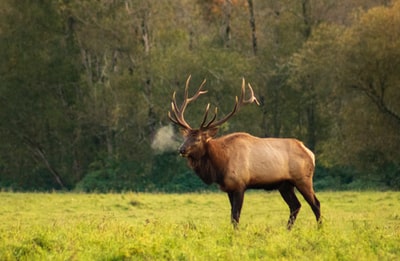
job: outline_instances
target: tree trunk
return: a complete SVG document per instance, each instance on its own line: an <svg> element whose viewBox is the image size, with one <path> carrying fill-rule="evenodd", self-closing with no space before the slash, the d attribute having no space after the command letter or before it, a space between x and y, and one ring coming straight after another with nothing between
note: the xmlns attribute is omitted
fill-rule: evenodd
<svg viewBox="0 0 400 261"><path fill-rule="evenodd" d="M311 10L310 1L308 0L302 0L302 14L303 18L304 26L303 34L305 38L305 40L307 40L311 34Z"/></svg>
<svg viewBox="0 0 400 261"><path fill-rule="evenodd" d="M147 14L145 10L143 15L141 27L142 33L142 38L144 50L146 55L148 55L150 51L150 44L148 28L147 21Z"/></svg>
<svg viewBox="0 0 400 261"><path fill-rule="evenodd" d="M387 85L383 82L380 83L377 87L375 83L370 82L368 83L356 85L351 86L352 88L357 89L363 92L377 107L380 111L389 117L393 119L396 123L400 125L400 113L398 113L391 108L389 106L385 101L385 97Z"/></svg>
<svg viewBox="0 0 400 261"><path fill-rule="evenodd" d="M232 4L231 0L226 0L228 1L225 1L224 10L225 16L225 20L224 39L224 46L227 48L229 48L231 43L231 16Z"/></svg>
<svg viewBox="0 0 400 261"><path fill-rule="evenodd" d="M56 182L56 183L60 185L61 189L65 189L65 186L59 174L56 169L52 166L47 158L45 153L39 144L38 144L25 135L24 139L28 146L33 152L34 154L44 165L53 176Z"/></svg>
<svg viewBox="0 0 400 261"><path fill-rule="evenodd" d="M310 150L315 151L316 144L317 140L316 133L316 129L315 108L315 103L313 98L311 99L313 99L311 102L310 100L310 104L307 108L307 146Z"/></svg>
<svg viewBox="0 0 400 261"><path fill-rule="evenodd" d="M256 55L257 53L257 43L256 30L256 26L254 13L254 9L253 2L252 0L248 0L248 3L250 15L250 24L252 35L252 42L253 54Z"/></svg>

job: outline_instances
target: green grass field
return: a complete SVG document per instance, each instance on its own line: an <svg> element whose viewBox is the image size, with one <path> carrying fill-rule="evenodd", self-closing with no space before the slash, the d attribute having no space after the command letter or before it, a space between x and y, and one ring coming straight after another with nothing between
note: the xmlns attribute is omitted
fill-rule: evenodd
<svg viewBox="0 0 400 261"><path fill-rule="evenodd" d="M285 227L289 211L278 192L250 192L246 194L239 230L234 230L230 223L230 209L227 197L224 193L182 194L150 194L134 193L114 194L0 193L0 260L400 260L400 192L322 192L317 194L321 202L324 224L319 230L309 206L302 200L303 207L292 231L287 231Z"/></svg>

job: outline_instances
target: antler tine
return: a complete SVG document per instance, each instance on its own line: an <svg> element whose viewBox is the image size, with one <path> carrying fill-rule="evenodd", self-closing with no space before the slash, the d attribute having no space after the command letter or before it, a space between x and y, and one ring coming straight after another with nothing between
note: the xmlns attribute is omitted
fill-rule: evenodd
<svg viewBox="0 0 400 261"><path fill-rule="evenodd" d="M180 113L177 112L177 109L179 112L179 110L176 104L175 96L175 92L174 91L173 100L171 103L171 108L174 114L172 116L170 111L168 111L168 116L171 121L176 124L186 129L190 129L190 127L187 123L183 118Z"/></svg>
<svg viewBox="0 0 400 261"><path fill-rule="evenodd" d="M196 92L192 97L188 98L188 90L189 84L191 77L191 75L190 74L186 82L184 94L184 100L181 106L180 111L183 113L189 103L195 100L202 94L208 93L207 92L207 90L202 90L202 89L206 82L206 79L203 80L203 81Z"/></svg>
<svg viewBox="0 0 400 261"><path fill-rule="evenodd" d="M171 106L173 114L173 116L169 110L168 115L169 119L174 123L186 129L191 129L190 125L185 121L184 116L184 112L188 104L189 103L195 100L202 94L208 93L206 92L208 91L202 89L206 82L206 80L204 80L196 92L192 97L188 98L188 90L191 77L191 75L189 75L188 79L187 77L184 93L184 99L180 108L177 104L176 99L176 92L173 93L172 98Z"/></svg>
<svg viewBox="0 0 400 261"><path fill-rule="evenodd" d="M238 99L237 95L235 98L235 104L233 109L230 113L220 120L214 123L214 121L216 117L217 109L215 112L214 118L203 128L214 128L219 126L223 124L224 123L238 111L242 105L251 103L255 102L258 106L260 104L254 94L254 92L250 84L248 84L248 86L250 90L251 97L250 98L245 100L245 80L246 79L242 78L242 85L240 99Z"/></svg>
<svg viewBox="0 0 400 261"><path fill-rule="evenodd" d="M249 99L245 100L243 100L242 104L247 104L255 102L258 106L260 105L259 101L257 99L254 94L254 92L249 82L248 85L250 91L251 97ZM242 88L243 98L245 95L245 89L243 85Z"/></svg>
<svg viewBox="0 0 400 261"><path fill-rule="evenodd" d="M171 121L176 124L180 125L178 121L171 115L170 111L168 111L168 116Z"/></svg>
<svg viewBox="0 0 400 261"><path fill-rule="evenodd" d="M223 124L224 123L238 111L239 107L238 101L238 97L236 95L235 100L235 104L233 110L227 115L223 118L214 123L215 120L217 115L217 107L215 110L214 116L212 120L204 127L205 129L214 128L219 126Z"/></svg>
<svg viewBox="0 0 400 261"><path fill-rule="evenodd" d="M205 125L206 121L208 117L208 113L210 106L210 104L208 104L206 108L203 120L200 126L200 129L208 129L210 125L214 122L217 116L218 109L219 108L215 107L214 114L213 118L208 122L209 123Z"/></svg>
<svg viewBox="0 0 400 261"><path fill-rule="evenodd" d="M245 100L245 80L246 79L242 78L242 84L241 91L240 102L239 106L246 104L249 104L254 102L258 105L260 105L259 101L257 99L254 94L254 92L250 84L251 83L248 83L248 87L250 91L250 98Z"/></svg>
<svg viewBox="0 0 400 261"><path fill-rule="evenodd" d="M208 103L206 107L202 122L200 125L200 129L202 128L206 121L208 116L208 112L210 108L210 103Z"/></svg>

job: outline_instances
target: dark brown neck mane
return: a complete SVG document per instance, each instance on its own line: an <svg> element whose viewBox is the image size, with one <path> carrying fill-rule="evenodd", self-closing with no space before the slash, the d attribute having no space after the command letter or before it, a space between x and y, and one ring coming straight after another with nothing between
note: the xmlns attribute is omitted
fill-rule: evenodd
<svg viewBox="0 0 400 261"><path fill-rule="evenodd" d="M197 159L189 156L188 158L190 167L194 170L197 175L201 178L203 182L209 185L214 182L220 184L220 186L223 181L223 177L224 167L223 169L224 164L219 164L225 161L225 154L222 150L218 150L218 148L215 143L213 145L208 141L205 147L206 152L201 158Z"/></svg>

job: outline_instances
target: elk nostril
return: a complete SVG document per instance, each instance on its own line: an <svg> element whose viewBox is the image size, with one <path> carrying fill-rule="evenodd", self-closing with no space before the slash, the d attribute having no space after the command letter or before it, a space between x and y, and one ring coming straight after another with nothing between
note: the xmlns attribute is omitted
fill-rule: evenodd
<svg viewBox="0 0 400 261"><path fill-rule="evenodd" d="M179 148L179 153L182 155L184 155L186 152L185 148L181 148L183 147Z"/></svg>

